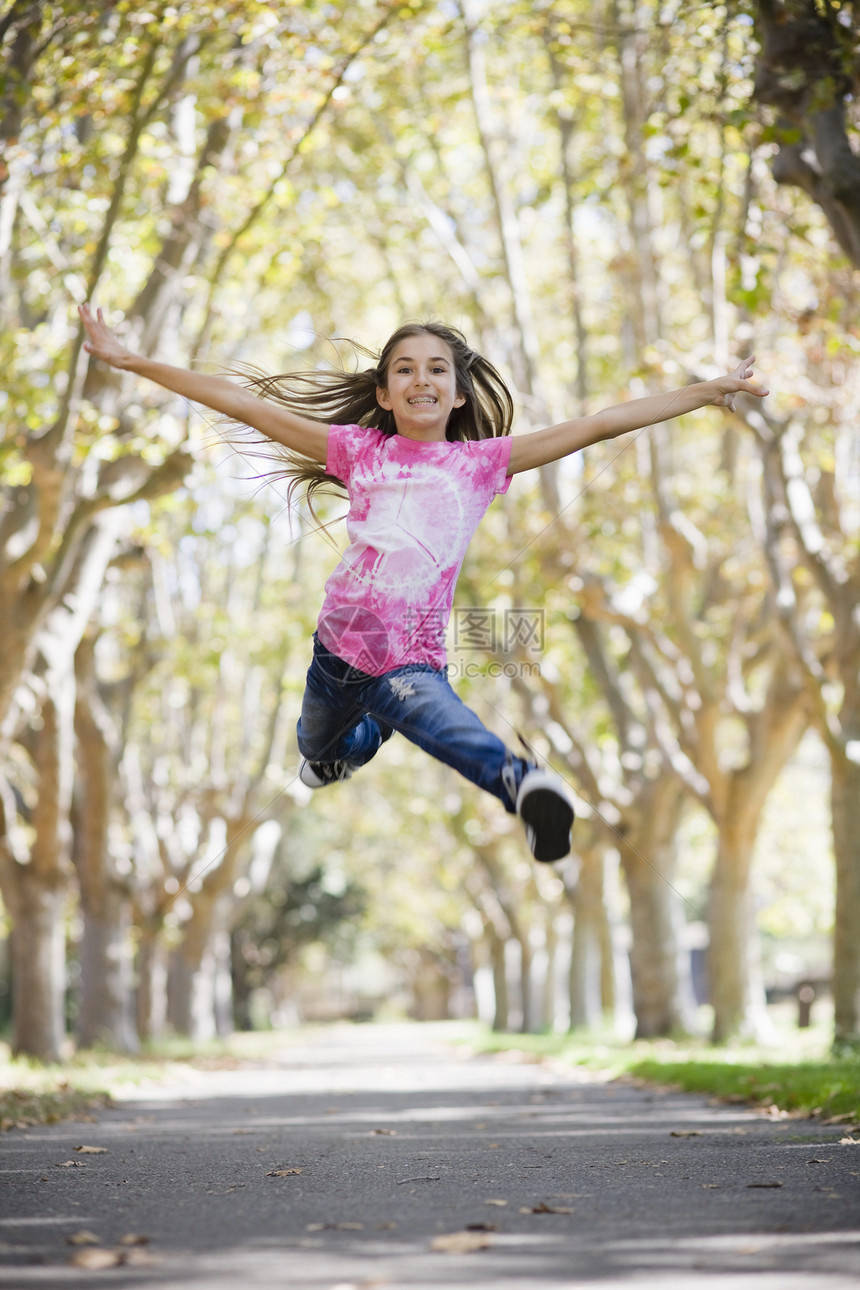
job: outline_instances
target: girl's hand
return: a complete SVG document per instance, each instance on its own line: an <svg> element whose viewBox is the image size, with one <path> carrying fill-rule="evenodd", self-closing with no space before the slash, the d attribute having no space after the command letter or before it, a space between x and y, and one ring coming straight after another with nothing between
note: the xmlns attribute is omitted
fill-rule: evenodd
<svg viewBox="0 0 860 1290"><path fill-rule="evenodd" d="M102 309L98 308L94 317L88 303L79 306L79 316L89 339L84 344L84 349L95 357L119 368L126 367L129 359L133 358L132 352L122 345L104 322Z"/></svg>
<svg viewBox="0 0 860 1290"><path fill-rule="evenodd" d="M755 355L740 362L731 374L717 379L711 383L717 390L716 395L712 401L715 406L722 406L734 411L736 393L743 392L759 397L765 397L770 391L752 379L753 367L755 360Z"/></svg>

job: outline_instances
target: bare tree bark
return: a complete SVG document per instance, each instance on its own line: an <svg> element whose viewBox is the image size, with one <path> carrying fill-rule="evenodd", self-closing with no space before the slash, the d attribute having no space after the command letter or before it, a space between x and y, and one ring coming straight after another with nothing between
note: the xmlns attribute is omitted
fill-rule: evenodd
<svg viewBox="0 0 860 1290"><path fill-rule="evenodd" d="M755 408L744 414L748 425L755 431L762 459L763 511L759 536L768 557L777 608L786 640L803 674L814 719L828 749L831 768L831 811L837 882L834 936L833 984L836 1046L860 1046L860 946L856 932L860 922L860 622L860 556L852 546L835 491L818 489L813 496L800 451L800 429L794 420L781 425ZM826 607L829 627L814 636L808 624L821 621L820 611L810 616L807 605L813 592ZM813 583L812 592L797 576L797 555ZM840 698L835 704L827 697L836 685ZM853 434L853 425L843 431Z"/></svg>
<svg viewBox="0 0 860 1290"><path fill-rule="evenodd" d="M13 1001L13 1052L52 1062L60 1061L65 1031L65 913L69 892L69 813L73 776L73 721L74 687L71 678L52 677L51 696L43 701L40 720L30 739L37 792L29 820L34 836L26 863L11 862L5 866L3 890L13 917L12 955Z"/></svg>
<svg viewBox="0 0 860 1290"><path fill-rule="evenodd" d="M532 954L528 927L524 926L515 906L515 902L503 875L500 863L491 845L473 844L476 858L492 890L494 899L502 913L509 930L504 942L506 946L512 942L516 944L519 954L517 990L520 1000L520 1017L519 1028L522 1033L531 1033L533 1026ZM505 992L509 1002L509 985L506 985Z"/></svg>
<svg viewBox="0 0 860 1290"><path fill-rule="evenodd" d="M493 1016L491 1027L495 1032L504 1033L509 1029L510 1008L507 965L505 947L510 934L510 928L483 866L476 865L466 881L466 890L480 917L493 986ZM461 821L455 818L455 829Z"/></svg>
<svg viewBox="0 0 860 1290"><path fill-rule="evenodd" d="M79 948L81 975L77 1033L82 1047L100 1043L118 1051L133 1052L138 1047L132 1012L132 981L131 910L129 884L117 872L110 844L111 818L114 806L116 773L121 751L118 731L99 690L95 669L95 642L91 636L84 636L75 657L76 682L75 730L77 738L77 780L73 819L73 859L79 882L83 930Z"/></svg>
<svg viewBox="0 0 860 1290"><path fill-rule="evenodd" d="M580 865L574 884L566 883L567 895L573 910L574 922L568 978L570 1030L598 1028L603 1022L614 1018L616 1003L615 969L613 939L608 917L604 889L605 842L597 837L583 844L581 837L584 826L579 824L580 837L576 844L576 855Z"/></svg>
<svg viewBox="0 0 860 1290"><path fill-rule="evenodd" d="M860 1048L860 937L858 933L860 914L860 721L855 721L854 729L847 731L852 749L842 755L831 752L831 808L837 883L834 931L834 1033L837 1046Z"/></svg>
<svg viewBox="0 0 860 1290"><path fill-rule="evenodd" d="M637 797L635 809L625 811L620 856L630 898L631 946L630 956L634 1011L636 1018L636 1038L651 1038L689 1031L692 1027L692 989L689 965L682 954L680 932L683 922L680 898L673 884L677 857L677 833L687 793L682 783L672 774L650 780Z"/></svg>
<svg viewBox="0 0 860 1290"><path fill-rule="evenodd" d="M224 821L226 826L225 846L214 867L203 877L198 890L191 893L193 900L192 912L185 925L182 941L172 952L168 982L168 1022L175 1032L197 1040L212 1039L218 1032L218 989L225 962L229 966L229 944L224 958L224 947L218 945L219 936L229 929L229 894L239 873L239 865L254 817L241 814Z"/></svg>
<svg viewBox="0 0 860 1290"><path fill-rule="evenodd" d="M856 16L852 9L818 4L813 0L758 0L756 7L756 33L760 44L753 92L755 100L776 109L778 129L782 134L772 171L777 183L803 188L823 212L841 249L855 267L860 267L860 160L851 144L850 133L860 77L860 67L856 59Z"/></svg>
<svg viewBox="0 0 860 1290"><path fill-rule="evenodd" d="M154 925L137 918L138 939L136 966L136 987L134 999L136 1033L141 1043L160 1040L164 1035L167 1021L167 995L168 961L167 951L162 938L162 926L160 922Z"/></svg>

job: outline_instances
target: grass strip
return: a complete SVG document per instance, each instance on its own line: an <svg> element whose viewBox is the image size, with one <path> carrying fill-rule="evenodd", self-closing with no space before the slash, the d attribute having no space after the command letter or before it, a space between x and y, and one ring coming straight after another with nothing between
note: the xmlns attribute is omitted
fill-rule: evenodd
<svg viewBox="0 0 860 1290"><path fill-rule="evenodd" d="M583 1034L516 1035L475 1030L467 1041L474 1052L505 1053L522 1061L551 1059L600 1071L611 1077L627 1076L729 1100L776 1108L781 1111L860 1126L860 1055L830 1056L827 1032L787 1030L778 1037L779 1060L774 1060L775 1047L748 1043L712 1047L700 1039L622 1041L612 1034L594 1037Z"/></svg>
<svg viewBox="0 0 860 1290"><path fill-rule="evenodd" d="M653 1082L669 1083L686 1091L709 1094L732 1101L743 1101L818 1118L860 1123L860 1061L853 1059L839 1059L791 1063L727 1060L648 1058L632 1062L627 1068L627 1074Z"/></svg>
<svg viewBox="0 0 860 1290"><path fill-rule="evenodd" d="M26 1057L12 1057L9 1045L0 1043L0 1132L68 1120L92 1120L96 1112L143 1083L156 1083L197 1070L232 1069L271 1059L273 1054L299 1042L299 1032L260 1032L234 1035L207 1043L196 1043L184 1038L169 1039L159 1044L145 1047L138 1055L125 1055L99 1048L70 1052L62 1063L42 1063Z"/></svg>

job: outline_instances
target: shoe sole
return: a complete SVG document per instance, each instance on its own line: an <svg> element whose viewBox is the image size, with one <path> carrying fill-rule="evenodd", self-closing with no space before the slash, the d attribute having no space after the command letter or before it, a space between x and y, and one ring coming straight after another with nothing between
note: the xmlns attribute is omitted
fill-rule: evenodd
<svg viewBox="0 0 860 1290"><path fill-rule="evenodd" d="M304 759L300 767L298 775L299 781L306 787L314 791L345 781L350 778L353 772L351 770L339 776L329 779L318 776L307 759Z"/></svg>
<svg viewBox="0 0 860 1290"><path fill-rule="evenodd" d="M549 863L561 859L570 852L570 834L574 819L574 811L567 801L556 791L548 787L536 787L526 795L519 807L519 814L530 833L529 839L534 858L541 863Z"/></svg>

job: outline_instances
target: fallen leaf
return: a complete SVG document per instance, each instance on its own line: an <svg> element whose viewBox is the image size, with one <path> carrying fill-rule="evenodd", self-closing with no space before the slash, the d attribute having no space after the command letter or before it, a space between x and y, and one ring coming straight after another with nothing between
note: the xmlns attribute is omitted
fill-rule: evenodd
<svg viewBox="0 0 860 1290"><path fill-rule="evenodd" d="M839 1144L842 1145L856 1144L860 1142L860 1138L855 1138L847 1135L839 1139Z"/></svg>
<svg viewBox="0 0 860 1290"><path fill-rule="evenodd" d="M487 1206L506 1207L508 1203L507 1200L501 1199L488 1199L483 1203Z"/></svg>
<svg viewBox="0 0 860 1290"><path fill-rule="evenodd" d="M780 1181L772 1181L768 1182L754 1182L746 1185L749 1188L766 1189L781 1188L784 1184Z"/></svg>
<svg viewBox="0 0 860 1290"><path fill-rule="evenodd" d="M112 1250L89 1247L75 1252L68 1260L69 1264L75 1267L91 1270L101 1270L117 1266L123 1262L123 1255Z"/></svg>
<svg viewBox="0 0 860 1290"><path fill-rule="evenodd" d="M287 1168L270 1171L265 1175L268 1177L282 1177L296 1175L300 1175L303 1171L303 1167L297 1168Z"/></svg>
<svg viewBox="0 0 860 1290"><path fill-rule="evenodd" d="M831 1160L828 1158L812 1158L807 1161L807 1164L816 1164L831 1163Z"/></svg>
<svg viewBox="0 0 860 1290"><path fill-rule="evenodd" d="M150 1238L145 1235L131 1233L123 1235L120 1239L119 1244L125 1246L142 1246L148 1244Z"/></svg>
<svg viewBox="0 0 860 1290"><path fill-rule="evenodd" d="M702 1184L702 1189L720 1189L722 1185L713 1183Z"/></svg>
<svg viewBox="0 0 860 1290"><path fill-rule="evenodd" d="M492 1243L489 1234L480 1233L463 1230L458 1232L441 1235L433 1239L430 1247L433 1251L455 1254L476 1252L486 1248Z"/></svg>
<svg viewBox="0 0 860 1290"><path fill-rule="evenodd" d="M704 1136L703 1131L694 1129L688 1130L676 1130L670 1131L670 1136L681 1138Z"/></svg>
<svg viewBox="0 0 860 1290"><path fill-rule="evenodd" d="M389 1128L379 1128L372 1130L372 1134L383 1136L397 1136L397 1131Z"/></svg>
<svg viewBox="0 0 860 1290"><path fill-rule="evenodd" d="M83 1168L87 1167L85 1162L69 1160L64 1162L57 1162L55 1167L64 1167Z"/></svg>
<svg viewBox="0 0 860 1290"><path fill-rule="evenodd" d="M498 1231L499 1229L498 1225L494 1223L480 1222L467 1224L466 1230L471 1232L475 1231L480 1232L491 1232Z"/></svg>
<svg viewBox="0 0 860 1290"><path fill-rule="evenodd" d="M147 1250L140 1248L133 1248L124 1253L122 1259L124 1265L142 1267L158 1265L161 1261L161 1256L155 1254Z"/></svg>
<svg viewBox="0 0 860 1290"><path fill-rule="evenodd" d="M99 1154L108 1153L108 1149L100 1146L84 1145L79 1145L74 1148L75 1152L82 1154Z"/></svg>
<svg viewBox="0 0 860 1290"><path fill-rule="evenodd" d="M86 1230L82 1230L65 1237L68 1244L84 1246L91 1245L101 1245L101 1240L98 1236L91 1232Z"/></svg>

